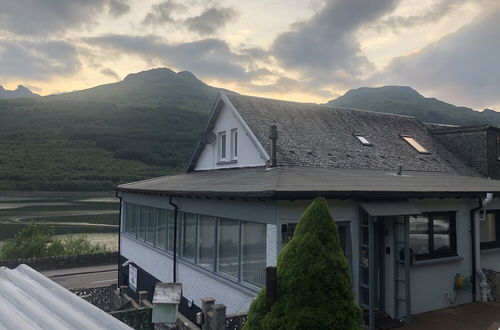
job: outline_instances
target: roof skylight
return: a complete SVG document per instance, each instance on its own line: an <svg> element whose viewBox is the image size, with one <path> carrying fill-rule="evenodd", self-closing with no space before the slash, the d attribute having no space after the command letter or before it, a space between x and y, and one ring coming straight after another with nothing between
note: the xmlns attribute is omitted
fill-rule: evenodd
<svg viewBox="0 0 500 330"><path fill-rule="evenodd" d="M414 149L420 153L424 154L428 154L429 153L428 150L415 140L413 137L409 136L401 136L407 143L411 145Z"/></svg>
<svg viewBox="0 0 500 330"><path fill-rule="evenodd" d="M362 135L354 135L363 145L367 146L371 146L372 144L368 141L366 137Z"/></svg>

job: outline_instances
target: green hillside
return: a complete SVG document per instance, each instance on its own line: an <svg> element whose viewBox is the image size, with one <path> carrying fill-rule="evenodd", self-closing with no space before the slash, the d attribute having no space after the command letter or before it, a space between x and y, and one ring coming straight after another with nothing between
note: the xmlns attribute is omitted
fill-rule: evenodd
<svg viewBox="0 0 500 330"><path fill-rule="evenodd" d="M127 76L123 81L76 92L33 99L0 100L0 190L110 190L117 184L181 171L189 157L210 109L220 89L206 85L189 72L176 73L167 69L156 69Z"/></svg>
<svg viewBox="0 0 500 330"><path fill-rule="evenodd" d="M500 126L500 114L492 110L485 110L481 112L465 107L458 107L434 98L426 98L410 87L398 86L385 86L377 88L369 88L365 87L351 90L342 96L334 100L328 102L327 105L374 111L379 112L392 113L413 116L424 122L446 124L466 125L489 124Z"/></svg>

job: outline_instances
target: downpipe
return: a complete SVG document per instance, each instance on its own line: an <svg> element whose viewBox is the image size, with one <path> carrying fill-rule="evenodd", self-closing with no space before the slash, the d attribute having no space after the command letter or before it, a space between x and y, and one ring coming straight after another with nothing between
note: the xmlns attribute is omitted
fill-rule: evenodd
<svg viewBox="0 0 500 330"><path fill-rule="evenodd" d="M170 195L169 199L169 203L174 209L174 222L173 253L173 282L176 283L177 281L177 233L178 205L172 202L172 195Z"/></svg>
<svg viewBox="0 0 500 330"><path fill-rule="evenodd" d="M493 197L493 193L487 193L486 198L482 200L482 208L474 210L473 221L474 219L474 226L473 230L474 234L474 252L475 268L475 272L479 280L479 284L481 301L487 301L490 297L490 291L487 280L486 276L482 270L480 259L480 211L482 210L486 213L486 206L492 201Z"/></svg>

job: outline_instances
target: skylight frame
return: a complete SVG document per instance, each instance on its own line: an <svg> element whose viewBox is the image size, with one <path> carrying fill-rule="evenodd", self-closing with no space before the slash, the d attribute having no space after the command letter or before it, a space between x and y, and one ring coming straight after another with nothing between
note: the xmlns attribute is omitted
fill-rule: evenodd
<svg viewBox="0 0 500 330"><path fill-rule="evenodd" d="M422 154L430 154L430 152L412 136L410 135L401 135L401 138L407 143L415 150L419 153Z"/></svg>
<svg viewBox="0 0 500 330"><path fill-rule="evenodd" d="M354 137L364 146L373 146L373 144L367 139L365 135L361 134L353 134Z"/></svg>

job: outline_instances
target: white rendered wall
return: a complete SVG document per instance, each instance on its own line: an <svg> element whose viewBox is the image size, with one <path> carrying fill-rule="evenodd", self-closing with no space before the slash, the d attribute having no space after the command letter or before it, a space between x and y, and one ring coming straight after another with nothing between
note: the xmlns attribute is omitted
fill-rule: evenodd
<svg viewBox="0 0 500 330"><path fill-rule="evenodd" d="M266 163L265 155L262 154L252 141L247 131L235 112L229 106L224 105L217 117L213 131L217 138L214 143L206 145L199 156L195 167L195 171L200 170L207 170L227 168L250 167L264 166ZM218 164L218 146L219 132L226 131L227 160L230 161L231 134L231 130L236 128L238 132L238 156L236 162L230 162L222 164Z"/></svg>
<svg viewBox="0 0 500 330"><path fill-rule="evenodd" d="M239 285L194 265L189 264L181 259L178 259L177 281L183 284L183 296L188 299L192 299L197 306L201 306L201 298L211 297L216 299L216 303L221 303L227 305L227 313L234 313L247 311L251 302L255 296L257 292L252 290L246 289ZM122 234L121 241L121 255L132 261L151 275L164 282L172 282L173 277L172 272L173 266L171 255L128 237Z"/></svg>

